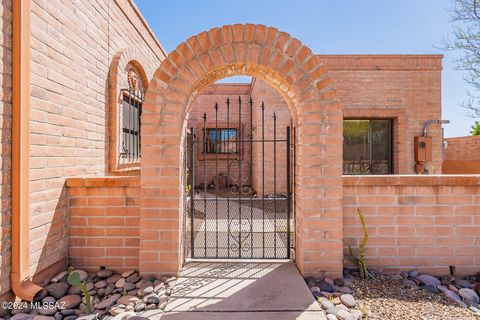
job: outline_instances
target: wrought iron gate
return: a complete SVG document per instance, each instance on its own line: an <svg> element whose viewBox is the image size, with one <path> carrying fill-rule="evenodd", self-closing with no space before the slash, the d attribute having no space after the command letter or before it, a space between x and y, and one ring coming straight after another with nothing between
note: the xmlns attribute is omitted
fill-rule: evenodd
<svg viewBox="0 0 480 320"><path fill-rule="evenodd" d="M282 123L283 128L279 128L278 116L274 111L267 116L264 103L254 108L251 97L247 102L247 106L242 108L242 100L239 96L235 101L228 99L220 106L217 102L210 112L204 114L198 126L189 129L186 146L187 159L186 164L187 169L186 186L187 195L186 220L187 241L186 248L188 258L237 259L288 259L293 256L293 223L291 217L291 128Z"/></svg>

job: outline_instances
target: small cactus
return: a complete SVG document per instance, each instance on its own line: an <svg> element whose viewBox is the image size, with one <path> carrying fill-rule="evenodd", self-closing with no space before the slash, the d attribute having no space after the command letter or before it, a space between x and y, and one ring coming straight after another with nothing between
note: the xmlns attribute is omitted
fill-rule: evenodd
<svg viewBox="0 0 480 320"><path fill-rule="evenodd" d="M90 314L92 313L91 301L91 297L89 293L88 292L87 287L85 281L82 281L79 273L70 269L69 271L69 275L67 279L68 283L73 286L78 287L80 288L85 298L86 302L87 313Z"/></svg>
<svg viewBox="0 0 480 320"><path fill-rule="evenodd" d="M358 267L359 272L361 278L365 279L370 278L375 278L375 276L372 272L368 270L367 264L364 258L364 253L368 240L368 232L364 218L362 213L360 209L357 209L358 214L363 227L364 237L361 244L359 246L359 250L358 256L355 256L352 249L350 245L348 246L349 250L349 255L347 258Z"/></svg>

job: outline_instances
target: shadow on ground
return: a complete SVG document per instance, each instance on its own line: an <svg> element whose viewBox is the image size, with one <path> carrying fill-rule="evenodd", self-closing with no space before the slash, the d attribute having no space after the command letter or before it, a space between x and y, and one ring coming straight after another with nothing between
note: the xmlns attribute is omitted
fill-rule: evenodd
<svg viewBox="0 0 480 320"><path fill-rule="evenodd" d="M292 262L279 263L253 262L199 263L187 263L181 273L173 292L162 319L170 320L199 319L322 319L321 310L314 299L300 274Z"/></svg>

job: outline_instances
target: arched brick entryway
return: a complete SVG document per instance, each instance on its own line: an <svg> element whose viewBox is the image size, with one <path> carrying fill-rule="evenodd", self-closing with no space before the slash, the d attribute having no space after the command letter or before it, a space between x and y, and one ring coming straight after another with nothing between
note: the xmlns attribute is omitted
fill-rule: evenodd
<svg viewBox="0 0 480 320"><path fill-rule="evenodd" d="M192 37L177 47L162 63L155 73L148 90L142 116L141 211L140 272L145 273L176 273L182 265L182 246L183 204L182 175L183 144L186 121L192 101L201 89L222 78L234 75L248 75L264 79L281 93L289 105L296 129L296 183L295 187L296 233L296 263L303 275L313 275L322 272L333 275L340 275L342 267L342 108L338 101L336 91L326 69L308 47L286 33L264 25L238 24L215 28Z"/></svg>

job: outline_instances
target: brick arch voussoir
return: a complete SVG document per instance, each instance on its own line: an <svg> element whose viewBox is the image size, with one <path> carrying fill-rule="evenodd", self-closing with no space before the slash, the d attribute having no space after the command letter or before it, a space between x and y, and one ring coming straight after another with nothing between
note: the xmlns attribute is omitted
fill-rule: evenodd
<svg viewBox="0 0 480 320"><path fill-rule="evenodd" d="M341 140L341 110L336 89L326 69L317 56L297 39L275 28L251 24L237 24L215 28L191 37L180 45L163 61L155 72L148 91L144 107L146 120L147 146L144 150L142 141L142 167L149 168L157 166L158 176L142 181L142 187L169 190L173 188L181 190L182 165L182 148L185 137L184 129L189 106L201 89L222 78L235 75L248 75L260 78L274 87L296 108L292 115L298 118L298 137L296 141L299 155L297 172L299 188L295 187L298 197L299 209L305 197L303 188L309 189L336 187L341 187L341 174L327 180L320 177L317 182L303 176L303 168L314 168L320 163L324 166L342 167L337 160L342 155L338 148L328 154L324 146L305 139L320 134L324 134ZM160 270L176 272L182 263L180 245L181 230L167 221L163 227L174 232L179 237L172 240L165 259L145 262L140 261L141 273ZM299 269L306 274L318 272L313 263L322 263L314 259L310 251L302 246L303 234L300 232L297 254ZM171 196L167 194L164 199L155 199L158 203L154 210L165 210L170 216L178 203L178 214L182 211L182 199L178 196ZM300 217L298 228L313 230L308 224L308 219L316 218L309 213ZM153 233L144 232L141 237L141 243L156 242L162 240ZM337 197L331 206L326 202L325 209L329 209L341 207L341 197ZM310 199L305 202L311 209L317 206L322 207L323 202ZM329 272L338 273L337 260L334 268L328 262L324 264ZM342 247L341 235L335 234L335 244L340 251ZM141 249L147 253L154 252L158 258L162 256L157 249ZM157 203L145 196L142 201L146 203ZM181 172L172 176L164 176L164 172ZM334 221L336 229L341 229L340 220ZM144 208L145 216L149 215L152 208ZM168 145L163 145L154 141L167 141Z"/></svg>
<svg viewBox="0 0 480 320"><path fill-rule="evenodd" d="M147 75L146 68L148 65L148 60L141 53L137 48L127 47L128 48L119 49L116 53L113 59L118 59L118 65L116 70L112 70L112 72L116 72L117 74L124 71L128 64L132 64L140 75L140 79L145 89L148 89L149 81L149 76Z"/></svg>
<svg viewBox="0 0 480 320"><path fill-rule="evenodd" d="M246 67L247 73L232 72L223 76L243 74L259 77L280 88L281 93L296 104L302 99L338 99L333 83L323 65L310 49L287 33L280 31L276 28L250 24L245 25L236 24L212 29L191 37L175 49L160 66L155 75L166 84L165 97L172 98L180 94L193 95L198 92L205 86L221 78L215 75L225 66L236 65L254 65L258 68ZM270 79L261 75L270 72L276 74L276 79ZM188 104L191 99L185 99L181 102ZM283 83L279 85L278 78L282 78ZM333 90L325 90L331 86Z"/></svg>
<svg viewBox="0 0 480 320"><path fill-rule="evenodd" d="M148 90L145 98L145 102L142 108L142 125L159 125L151 120L153 118L149 115L158 115L162 112L161 104L163 100L163 97L165 93L165 89L163 87L159 87L154 90L151 88ZM152 80L152 85L154 80Z"/></svg>

